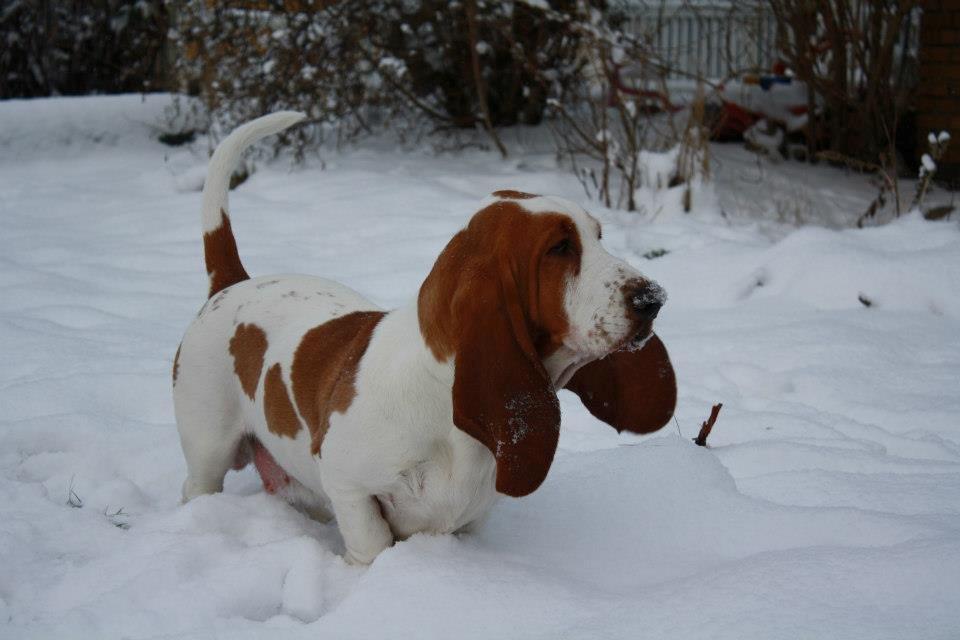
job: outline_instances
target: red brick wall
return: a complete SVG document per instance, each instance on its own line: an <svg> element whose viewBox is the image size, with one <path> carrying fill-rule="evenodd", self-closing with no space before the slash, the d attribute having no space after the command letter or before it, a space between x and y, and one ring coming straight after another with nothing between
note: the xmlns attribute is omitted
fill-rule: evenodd
<svg viewBox="0 0 960 640"><path fill-rule="evenodd" d="M918 153L927 151L926 137L929 132L947 130L953 137L946 156L939 163L938 178L955 181L960 179L960 0L927 0L924 4L920 42L919 63L920 81L916 98L917 113Z"/></svg>

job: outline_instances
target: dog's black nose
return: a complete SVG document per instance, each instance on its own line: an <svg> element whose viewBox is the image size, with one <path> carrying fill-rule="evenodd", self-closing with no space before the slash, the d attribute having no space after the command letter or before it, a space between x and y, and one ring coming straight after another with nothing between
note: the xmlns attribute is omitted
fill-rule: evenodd
<svg viewBox="0 0 960 640"><path fill-rule="evenodd" d="M662 305L656 302L645 303L634 307L635 311L642 319L650 321L656 318Z"/></svg>
<svg viewBox="0 0 960 640"><path fill-rule="evenodd" d="M634 288L628 293L628 302L633 310L642 320L651 321L655 319L666 300L666 292L656 282L645 282Z"/></svg>

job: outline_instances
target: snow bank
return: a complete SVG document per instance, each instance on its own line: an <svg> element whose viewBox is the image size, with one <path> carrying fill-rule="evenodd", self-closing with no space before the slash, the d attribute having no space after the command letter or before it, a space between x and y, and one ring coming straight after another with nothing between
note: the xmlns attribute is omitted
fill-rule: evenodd
<svg viewBox="0 0 960 640"><path fill-rule="evenodd" d="M169 121L181 125L185 116L172 120L175 100L168 94L82 97L65 97L43 100L7 100L2 103L2 126L0 130L0 163L20 161L24 159L46 156L78 156L103 146L143 147L169 128Z"/></svg>
<svg viewBox="0 0 960 640"><path fill-rule="evenodd" d="M604 223L604 244L659 281L670 294L657 328L671 352L681 385L676 422L652 437L621 435L594 420L570 393L561 393L564 421L557 461L542 489L525 499L499 501L485 524L465 536L416 536L384 552L369 569L346 566L336 526L315 522L263 492L252 469L228 474L225 493L178 505L184 471L169 394L171 360L181 333L204 300L205 282L200 251L199 194L182 190L177 175L197 175L206 155L206 141L175 151L154 142L148 122L159 113L162 98L121 97L0 103L4 147L25 155L0 171L0 262L0 567L0 638L176 637L489 638L955 638L960 627L960 235L956 222L930 223L913 216L884 227L850 232L755 221L731 203L752 160L724 147L716 185L721 211L668 212L657 219L593 208ZM577 183L542 155L531 154L511 165L483 153L440 157L373 146L331 159L328 172L265 165L231 196L235 232L250 273L303 271L336 278L389 307L413 295L436 255L484 195L502 187L582 198ZM820 166L797 179L823 187L808 196L860 211L871 195ZM725 403L708 450L689 440L715 401ZM112 138L90 136L113 119L128 123Z"/></svg>

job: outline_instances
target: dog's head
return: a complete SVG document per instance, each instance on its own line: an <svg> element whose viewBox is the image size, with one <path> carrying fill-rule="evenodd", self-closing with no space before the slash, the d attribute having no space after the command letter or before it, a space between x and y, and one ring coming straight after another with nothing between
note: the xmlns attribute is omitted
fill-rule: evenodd
<svg viewBox="0 0 960 640"><path fill-rule="evenodd" d="M578 205L563 199L505 191L496 192L444 249L420 291L418 303L421 332L437 361L454 361L453 416L455 425L489 447L497 462L497 491L518 497L534 491L544 479L552 461L559 434L560 416L556 390L565 387L575 392L594 415L619 430L646 433L662 427L672 415L676 399L675 377L666 351L651 326L667 296L660 286L602 248L600 224Z"/></svg>

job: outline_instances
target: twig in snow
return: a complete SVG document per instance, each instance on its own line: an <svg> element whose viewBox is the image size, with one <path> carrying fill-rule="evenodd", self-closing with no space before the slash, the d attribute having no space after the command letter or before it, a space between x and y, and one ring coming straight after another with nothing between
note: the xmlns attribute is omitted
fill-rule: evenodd
<svg viewBox="0 0 960 640"><path fill-rule="evenodd" d="M886 206L889 192L895 194L894 202L896 217L900 216L900 207L899 198L895 196L899 191L894 170L890 167L886 167L881 164L865 161L844 155L835 151L828 151L817 152L817 158L836 164L844 165L849 169L865 173L872 173L878 189L878 194L871 202L866 211L858 217L856 224L857 228L862 228L868 219L876 217L880 210Z"/></svg>
<svg viewBox="0 0 960 640"><path fill-rule="evenodd" d="M716 421L723 404L719 403L712 407L710 415L707 421L702 424L699 434L694 440L695 444L702 447L707 447L707 439Z"/></svg>
<svg viewBox="0 0 960 640"><path fill-rule="evenodd" d="M71 481L68 490L68 499L66 504L74 508L83 508L83 502L82 500L73 489L74 479L75 478L71 477Z"/></svg>
<svg viewBox="0 0 960 640"><path fill-rule="evenodd" d="M128 521L129 514L125 512L122 507L112 513L109 512L109 505L104 509L103 514L114 526L123 530L129 529L130 525Z"/></svg>
<svg viewBox="0 0 960 640"><path fill-rule="evenodd" d="M657 249L653 249L641 255L646 259L651 260L667 255L671 251L661 248Z"/></svg>

